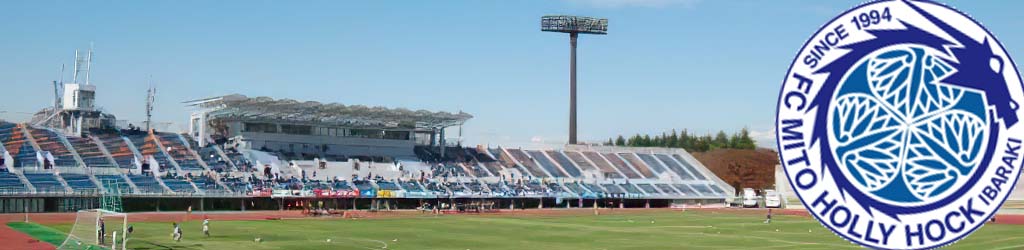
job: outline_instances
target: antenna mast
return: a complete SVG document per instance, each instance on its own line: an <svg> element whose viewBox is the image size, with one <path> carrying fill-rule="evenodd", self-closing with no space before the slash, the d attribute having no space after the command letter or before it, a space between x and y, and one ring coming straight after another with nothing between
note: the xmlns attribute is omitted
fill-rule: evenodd
<svg viewBox="0 0 1024 250"><path fill-rule="evenodd" d="M89 52L87 56L86 71L86 78L85 83L86 85L90 85L91 73L91 64L93 56L94 47L94 43L90 43L90 48Z"/></svg>
<svg viewBox="0 0 1024 250"><path fill-rule="evenodd" d="M152 122L151 119L153 107L155 100L155 96L156 88L152 84L151 78L150 80L150 86L147 92L146 105L146 131L150 131Z"/></svg>
<svg viewBox="0 0 1024 250"><path fill-rule="evenodd" d="M76 49L75 52L75 62L74 67L73 78L72 82L77 83L77 77L78 79L80 57L79 54L79 50Z"/></svg>
<svg viewBox="0 0 1024 250"><path fill-rule="evenodd" d="M62 64L61 67L59 77L59 81L55 81L53 82L54 92L54 110L55 112L60 109L61 103L61 98L60 93L61 85L64 81L64 77L63 73L65 69L65 64Z"/></svg>

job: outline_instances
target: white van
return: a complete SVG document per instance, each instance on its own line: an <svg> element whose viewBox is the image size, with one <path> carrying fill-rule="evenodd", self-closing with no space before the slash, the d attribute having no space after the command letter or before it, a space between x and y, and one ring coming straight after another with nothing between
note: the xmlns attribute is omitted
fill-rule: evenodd
<svg viewBox="0 0 1024 250"><path fill-rule="evenodd" d="M769 190L765 190L765 207L770 208L781 208L781 197L779 193L774 190L770 189Z"/></svg>
<svg viewBox="0 0 1024 250"><path fill-rule="evenodd" d="M758 198L754 189L750 188L744 188L743 191L743 204L742 202L743 207L758 207Z"/></svg>

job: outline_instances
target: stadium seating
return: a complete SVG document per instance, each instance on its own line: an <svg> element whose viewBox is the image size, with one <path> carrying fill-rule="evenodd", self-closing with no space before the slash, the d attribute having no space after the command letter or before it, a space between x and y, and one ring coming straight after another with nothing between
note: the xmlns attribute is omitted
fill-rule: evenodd
<svg viewBox="0 0 1024 250"><path fill-rule="evenodd" d="M689 171L684 169L684 167L677 162L673 158L663 154L656 154L655 156L660 160L667 165L667 168L676 173L683 180L692 180L696 179Z"/></svg>
<svg viewBox="0 0 1024 250"><path fill-rule="evenodd" d="M16 174L8 172L0 172L0 193L17 193L28 192L29 190L20 179Z"/></svg>
<svg viewBox="0 0 1024 250"><path fill-rule="evenodd" d="M568 176L552 162L547 158L542 151L533 151L528 150L524 151L529 155L529 157L538 162L542 168L543 168L554 177L559 178L564 178ZM526 160L529 161L529 159Z"/></svg>
<svg viewBox="0 0 1024 250"><path fill-rule="evenodd" d="M423 192L423 188L417 183L413 181L399 181L399 183L403 189L409 192Z"/></svg>
<svg viewBox="0 0 1024 250"><path fill-rule="evenodd" d="M480 178L481 177L485 177L492 176L479 164L475 164L475 160L474 162L462 163L460 163L467 171L468 172L472 174L472 176Z"/></svg>
<svg viewBox="0 0 1024 250"><path fill-rule="evenodd" d="M377 181L376 183L380 190L403 190L400 186L395 183L388 181Z"/></svg>
<svg viewBox="0 0 1024 250"><path fill-rule="evenodd" d="M549 192L560 193L564 193L569 192L559 184L554 182L550 182L548 183L547 183L546 187Z"/></svg>
<svg viewBox="0 0 1024 250"><path fill-rule="evenodd" d="M17 124L4 122L0 121L0 142L5 142L12 136L13 130L17 128Z"/></svg>
<svg viewBox="0 0 1024 250"><path fill-rule="evenodd" d="M617 154L613 153L606 153L602 156L612 164L615 168L621 172L628 178L633 179L650 178L650 176L644 176L638 173L631 168Z"/></svg>
<svg viewBox="0 0 1024 250"><path fill-rule="evenodd" d="M173 169L174 166L165 154L161 150L159 146L153 138L152 136L146 135L132 135L128 136L129 140L133 143L143 157L148 156L152 156L156 160L159 165L160 169Z"/></svg>
<svg viewBox="0 0 1024 250"><path fill-rule="evenodd" d="M599 170L588 161L587 161L585 156L579 152L571 151L564 151L563 153L577 166L579 166L581 170L585 171L592 170Z"/></svg>
<svg viewBox="0 0 1024 250"><path fill-rule="evenodd" d="M98 145L88 138L78 137L67 137L68 141L78 154L85 164L89 167L99 168L108 167L117 167L116 163L110 161L102 151Z"/></svg>
<svg viewBox="0 0 1024 250"><path fill-rule="evenodd" d="M29 128L30 134L42 151L47 152L53 155L53 161L56 166L77 166L78 164L74 157L68 148L60 138L58 134L50 130L33 128Z"/></svg>
<svg viewBox="0 0 1024 250"><path fill-rule="evenodd" d="M122 137L114 134L101 134L96 136L114 159L116 164L121 168L134 169L133 161L136 156Z"/></svg>
<svg viewBox="0 0 1024 250"><path fill-rule="evenodd" d="M666 167L657 159L652 155L648 154L635 154L641 159L643 163L647 165L650 169L654 171L654 173L660 174L666 172ZM634 167L636 167L635 164Z"/></svg>
<svg viewBox="0 0 1024 250"><path fill-rule="evenodd" d="M246 193L252 191L252 185L245 180L245 178L237 177L227 177L221 181L226 185L233 191L237 193Z"/></svg>
<svg viewBox="0 0 1024 250"><path fill-rule="evenodd" d="M336 181L331 183L331 187L335 190L353 190L353 189L349 184L347 181Z"/></svg>
<svg viewBox="0 0 1024 250"><path fill-rule="evenodd" d="M570 159L561 153L557 151L550 150L545 152L553 159L568 173L570 177L581 177L582 175L580 169L575 166Z"/></svg>
<svg viewBox="0 0 1024 250"><path fill-rule="evenodd" d="M532 160L530 156L529 156L521 150L517 149L507 149L510 155L519 162L520 166L524 167L528 174L536 178L545 178L550 177L546 172Z"/></svg>
<svg viewBox="0 0 1024 250"><path fill-rule="evenodd" d="M694 175L696 179L701 180L707 180L707 177L696 169L696 168L687 161L677 154L673 154L672 157L680 162L684 168Z"/></svg>
<svg viewBox="0 0 1024 250"><path fill-rule="evenodd" d="M609 192L604 190L603 188L598 185L590 183L580 183L582 186L589 190L593 193L598 195L599 196L603 196L609 193Z"/></svg>
<svg viewBox="0 0 1024 250"><path fill-rule="evenodd" d="M161 179L167 187L171 189L173 192L180 193L195 193L196 191L190 183L183 177L178 176L176 177L162 177Z"/></svg>
<svg viewBox="0 0 1024 250"><path fill-rule="evenodd" d="M206 176L199 176L191 179L191 182L195 184L197 188L198 188L204 192L211 193L224 193L228 191L218 184L215 180L210 177Z"/></svg>
<svg viewBox="0 0 1024 250"><path fill-rule="evenodd" d="M475 194L481 195L489 192L485 189L484 185L479 182L473 181L469 182L465 182L461 184L470 190L469 191Z"/></svg>
<svg viewBox="0 0 1024 250"><path fill-rule="evenodd" d="M228 161L231 159L223 159L218 153L216 149L217 146L214 144L208 144L204 147L196 148L197 149L196 153L199 155L201 160L206 163L209 168L214 171L223 172L228 170L229 166Z"/></svg>
<svg viewBox="0 0 1024 250"><path fill-rule="evenodd" d="M619 185L608 183L600 185L610 194L623 194L627 193L626 191L622 189Z"/></svg>
<svg viewBox="0 0 1024 250"><path fill-rule="evenodd" d="M197 195L232 192L244 194L273 187L296 190L329 189L404 191L413 196L500 197L520 196L535 197L638 197L713 199L728 197L733 190L682 151L643 149L638 150L595 146L567 147L563 150L544 150L478 147L474 148L447 147L443 156L437 147L417 146L415 151L421 158L388 158L355 156L343 157L347 161L336 161L329 156L323 169L317 169L315 162L278 162L280 177L265 179L250 171L257 157L266 162L259 154L280 158L279 152L268 152L246 149L236 150L225 144L211 144L201 147L190 137L172 133L95 132L84 137L64 136L53 130L0 122L0 143L15 159L11 166L36 168L36 150L53 154L58 166L78 166L78 159L90 168L102 168L93 173L68 171L57 176L52 173L25 173L24 178L33 185L25 185L16 174L0 173L0 190L16 190L27 191L34 187L40 192L64 192L69 189L75 192L86 193L104 189L93 181L92 176L102 183L111 181L124 182L130 179L138 189L124 183L122 192L138 191L143 195ZM171 174L157 177L127 173L116 168L135 170L134 158L153 157L160 165L161 172ZM305 179L297 169L319 173L318 178ZM209 169L218 172L214 177L207 177L200 171ZM365 180L330 180L354 176ZM363 169L355 170L356 162L365 163ZM419 173L430 173L423 178Z"/></svg>
<svg viewBox="0 0 1024 250"><path fill-rule="evenodd" d="M153 176L137 175L128 175L128 177L136 186L140 192L145 193L164 193L165 191L163 187L160 184Z"/></svg>
<svg viewBox="0 0 1024 250"><path fill-rule="evenodd" d="M511 196L515 195L515 191L507 186L502 182L496 182L492 183L486 183L487 187L487 188L491 190L491 194L497 196Z"/></svg>
<svg viewBox="0 0 1024 250"><path fill-rule="evenodd" d="M62 193L67 191L64 186L57 178L53 173L24 173L25 178L29 181L36 190L36 192L45 193Z"/></svg>
<svg viewBox="0 0 1024 250"><path fill-rule="evenodd" d="M661 172L656 168L649 166L645 163L633 153L618 153L617 155L621 157L625 162L640 174L646 178L657 178L657 174Z"/></svg>
<svg viewBox="0 0 1024 250"><path fill-rule="evenodd" d="M25 140L20 143L20 145L13 151L11 151L11 155L15 161L15 167L21 167L25 168L32 167L39 167L39 162L37 158L36 150L31 145L29 141Z"/></svg>
<svg viewBox="0 0 1024 250"><path fill-rule="evenodd" d="M167 153L178 165L183 171L194 170L204 170L198 160L195 156L184 143L185 143L178 134L168 133L159 133L157 137Z"/></svg>
<svg viewBox="0 0 1024 250"><path fill-rule="evenodd" d="M428 192L431 192L435 194L441 195L445 195L449 192L448 191L445 187L437 182L429 181L426 183L421 183Z"/></svg>
<svg viewBox="0 0 1024 250"><path fill-rule="evenodd" d="M76 192L94 192L99 189L94 182L90 179L88 175L83 174L65 173L61 173L60 175L71 188Z"/></svg>
<svg viewBox="0 0 1024 250"><path fill-rule="evenodd" d="M120 189L121 193L131 193L133 192L130 185L127 182L121 175L104 175L98 174L93 176L105 187L103 188L116 187ZM161 189L157 183L158 192L163 192L162 187ZM155 183L152 177L140 176L147 178ZM106 190L109 192L114 190ZM142 189L141 185L139 188Z"/></svg>
<svg viewBox="0 0 1024 250"><path fill-rule="evenodd" d="M570 183L564 183L563 185L567 188L568 188L570 192L574 193L582 197L585 197L594 196L595 194L586 189L578 183L574 182Z"/></svg>
<svg viewBox="0 0 1024 250"><path fill-rule="evenodd" d="M629 183L622 183L618 185L622 188L620 189L624 190L627 194L636 195L641 195L645 193L640 190L640 189L633 185Z"/></svg>
<svg viewBox="0 0 1024 250"><path fill-rule="evenodd" d="M22 125L17 125L4 132L9 134L3 135L8 139L4 142L4 146L15 162L8 165L16 168L25 167L33 167L38 166L38 162L35 148L31 144L27 136L22 129Z"/></svg>
<svg viewBox="0 0 1024 250"><path fill-rule="evenodd" d="M594 163L599 171L605 175L611 178L622 178L626 177L621 174L606 160L602 157L599 153L590 151L586 151L581 154Z"/></svg>
<svg viewBox="0 0 1024 250"><path fill-rule="evenodd" d="M636 184L636 186L642 190L650 196L664 196L664 194L663 194L656 189L653 185L647 184Z"/></svg>
<svg viewBox="0 0 1024 250"><path fill-rule="evenodd" d="M692 184L688 186L692 187L691 188L699 193L703 196L716 196L725 195L712 190L708 185L702 184Z"/></svg>
<svg viewBox="0 0 1024 250"><path fill-rule="evenodd" d="M460 183L456 182L447 182L449 183L444 183L444 186L454 194L457 195L465 195L469 194L468 190L465 186Z"/></svg>
<svg viewBox="0 0 1024 250"><path fill-rule="evenodd" d="M356 180L358 181L353 181L354 186L359 190L361 191L366 190L373 190L375 189L373 185L374 184L369 181L361 180Z"/></svg>
<svg viewBox="0 0 1024 250"><path fill-rule="evenodd" d="M673 187L681 192L684 196L693 197L699 197L704 195L702 194L701 194L694 190L688 185L684 184L672 184Z"/></svg>
<svg viewBox="0 0 1024 250"><path fill-rule="evenodd" d="M681 196L684 194L672 187L671 185L667 184L655 184L655 188L656 187L666 194L676 196Z"/></svg>

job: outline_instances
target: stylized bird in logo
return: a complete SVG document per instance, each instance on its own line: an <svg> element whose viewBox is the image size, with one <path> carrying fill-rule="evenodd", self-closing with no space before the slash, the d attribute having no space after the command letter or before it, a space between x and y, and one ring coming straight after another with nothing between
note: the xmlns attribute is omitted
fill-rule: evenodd
<svg viewBox="0 0 1024 250"><path fill-rule="evenodd" d="M820 92L830 94L819 94L811 101L808 112L816 112L817 117L827 117L832 100L832 95L847 72L862 59L876 51L892 45L905 44L913 44L947 52L950 59L941 59L957 70L941 80L941 84L948 84L977 90L984 93L990 106L994 107L994 114L1009 128L1018 122L1016 111L1019 107L1016 101L1011 98L1005 79L1002 74L1006 61L994 53L988 38L978 42L908 0L903 0L906 4L952 38L954 40L947 40L904 21L899 21L906 29L885 29L865 30L875 38L838 47L848 52L813 73L818 74L828 74ZM834 178L842 193L849 195L866 207L872 207L895 218L899 214L918 212L911 209L894 207L874 202L859 190L843 187L852 187L850 181L843 178ZM823 159L830 159L823 162L822 168L838 174L838 169L829 145L827 123L819 122L814 125L810 144L821 143L821 154Z"/></svg>
<svg viewBox="0 0 1024 250"><path fill-rule="evenodd" d="M943 59L952 65L958 70L946 78L941 82L964 87L979 90L985 93L990 103L994 105L997 117L1001 118L1008 128L1018 122L1016 111L1020 106L1010 96L1006 81L1002 74L1005 63L1004 58L996 55L988 38L984 38L980 43L931 14L923 10L918 6L908 2L909 6L956 40L961 46L947 44L946 47L956 60Z"/></svg>

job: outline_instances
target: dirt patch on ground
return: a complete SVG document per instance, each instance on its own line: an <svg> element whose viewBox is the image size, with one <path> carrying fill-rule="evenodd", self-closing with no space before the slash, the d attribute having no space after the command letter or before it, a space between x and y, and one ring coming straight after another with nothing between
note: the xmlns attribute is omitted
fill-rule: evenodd
<svg viewBox="0 0 1024 250"><path fill-rule="evenodd" d="M746 150L736 149L718 149L706 152L695 152L691 154L716 175L724 181L735 188L739 191L743 188L766 189L771 189L775 183L775 166L779 163L778 154L774 151L767 149Z"/></svg>

